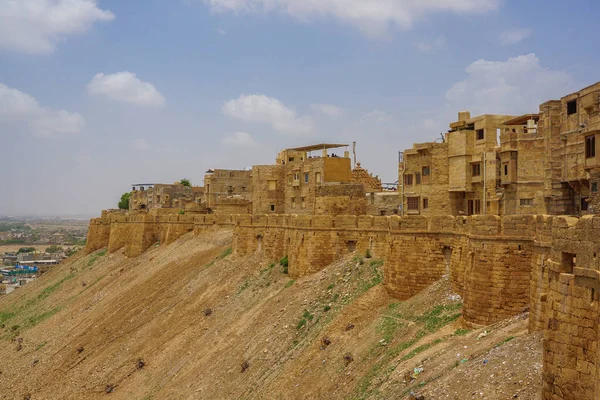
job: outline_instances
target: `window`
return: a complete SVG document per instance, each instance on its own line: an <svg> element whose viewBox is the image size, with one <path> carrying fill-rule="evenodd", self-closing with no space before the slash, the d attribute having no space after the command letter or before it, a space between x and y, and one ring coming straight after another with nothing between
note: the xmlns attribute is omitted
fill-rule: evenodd
<svg viewBox="0 0 600 400"><path fill-rule="evenodd" d="M309 173L304 173L304 182L307 183L309 182Z"/></svg>
<svg viewBox="0 0 600 400"><path fill-rule="evenodd" d="M589 207L589 198L587 197L582 197L581 200L581 211L588 211Z"/></svg>
<svg viewBox="0 0 600 400"><path fill-rule="evenodd" d="M472 165L471 163L472 169L472 176L480 176L481 174L481 163L473 163Z"/></svg>
<svg viewBox="0 0 600 400"><path fill-rule="evenodd" d="M590 136L586 137L585 142L585 152L586 158L594 158L595 156L595 135Z"/></svg>
<svg viewBox="0 0 600 400"><path fill-rule="evenodd" d="M598 190L598 184L596 182L592 182L594 183L591 183L591 192L597 192Z"/></svg>
<svg viewBox="0 0 600 400"><path fill-rule="evenodd" d="M504 175L507 176L508 174L508 164L504 164Z"/></svg>
<svg viewBox="0 0 600 400"><path fill-rule="evenodd" d="M408 197L407 200L408 210L411 211L418 211L419 209L419 197Z"/></svg>
<svg viewBox="0 0 600 400"><path fill-rule="evenodd" d="M288 175L287 179L288 185L291 185L292 183L292 175L290 175L292 174Z"/></svg>
<svg viewBox="0 0 600 400"><path fill-rule="evenodd" d="M422 167L422 176L425 177L429 176L430 174L430 167L428 166L424 166L426 167Z"/></svg>
<svg viewBox="0 0 600 400"><path fill-rule="evenodd" d="M291 202L292 208L296 209L294 208L296 208L296 204L295 197L293 197L291 198Z"/></svg>
<svg viewBox="0 0 600 400"><path fill-rule="evenodd" d="M419 173L415 173L415 178L416 184L421 184L421 174Z"/></svg>
<svg viewBox="0 0 600 400"><path fill-rule="evenodd" d="M306 208L306 204L305 199L304 197L301 197L301 208L304 209Z"/></svg>
<svg viewBox="0 0 600 400"><path fill-rule="evenodd" d="M476 130L476 139L479 140L483 140L484 138L484 129L478 129L480 130Z"/></svg>
<svg viewBox="0 0 600 400"><path fill-rule="evenodd" d="M268 190L273 191L271 190L276 190L277 187L276 180L268 180Z"/></svg>
<svg viewBox="0 0 600 400"><path fill-rule="evenodd" d="M577 113L577 100L575 100L567 102L567 115L572 115Z"/></svg>
<svg viewBox="0 0 600 400"><path fill-rule="evenodd" d="M295 172L294 175L294 179L295 181L299 180L299 173Z"/></svg>
<svg viewBox="0 0 600 400"><path fill-rule="evenodd" d="M274 212L275 210L275 204L271 204L270 207L271 212Z"/></svg>
<svg viewBox="0 0 600 400"><path fill-rule="evenodd" d="M315 179L316 183L321 183L322 179L321 178L321 172L316 172L315 175Z"/></svg>
<svg viewBox="0 0 600 400"><path fill-rule="evenodd" d="M423 207L421 208L425 209L428 209L428 200L429 199L425 198L423 200Z"/></svg>
<svg viewBox="0 0 600 400"><path fill-rule="evenodd" d="M520 201L520 206L533 206L533 199L531 198L521 198Z"/></svg>
<svg viewBox="0 0 600 400"><path fill-rule="evenodd" d="M576 265L576 255L572 253L568 253L564 252L562 254L560 271L563 273L573 273L574 269Z"/></svg>
<svg viewBox="0 0 600 400"><path fill-rule="evenodd" d="M406 174L404 178L404 184L407 185L412 185L413 183L413 175L411 174Z"/></svg>
<svg viewBox="0 0 600 400"><path fill-rule="evenodd" d="M294 160L294 157L289 157L288 161L291 162L295 161Z"/></svg>
<svg viewBox="0 0 600 400"><path fill-rule="evenodd" d="M473 215L480 214L481 212L481 201L479 200L468 200L468 215Z"/></svg>

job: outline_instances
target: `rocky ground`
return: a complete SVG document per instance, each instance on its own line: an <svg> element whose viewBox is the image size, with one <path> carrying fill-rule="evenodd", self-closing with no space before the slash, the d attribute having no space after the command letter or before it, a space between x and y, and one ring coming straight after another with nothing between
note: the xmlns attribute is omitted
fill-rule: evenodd
<svg viewBox="0 0 600 400"><path fill-rule="evenodd" d="M527 334L527 315L487 327L468 329L461 320L462 299L451 291L448 281L443 279L408 301L399 302L389 296L382 285L384 262L357 255L343 259L314 275L294 281L276 260L231 255L231 232L222 230L195 236L190 233L169 246L157 246L136 259L128 259L119 252L109 255L102 250L87 256L79 255L24 288L0 300L0 399L71 399L92 398L159 399L538 399L541 382L541 336Z"/></svg>

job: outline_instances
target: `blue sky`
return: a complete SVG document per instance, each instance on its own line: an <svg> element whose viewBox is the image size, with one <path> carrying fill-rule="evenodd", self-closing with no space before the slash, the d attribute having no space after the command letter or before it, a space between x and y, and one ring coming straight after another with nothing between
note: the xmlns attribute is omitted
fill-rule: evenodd
<svg viewBox="0 0 600 400"><path fill-rule="evenodd" d="M535 112L540 102L560 97L597 81L600 59L597 43L600 6L596 0L555 1L463 0L93 0L0 0L0 137L4 156L0 173L0 214L97 214L102 209L114 207L120 195L136 182L173 182L185 176L200 186L207 168L236 168L273 163L278 149L320 142L357 142L358 158L364 166L387 182L397 181L397 152L418 142L435 140L463 108L473 113L516 114Z"/></svg>

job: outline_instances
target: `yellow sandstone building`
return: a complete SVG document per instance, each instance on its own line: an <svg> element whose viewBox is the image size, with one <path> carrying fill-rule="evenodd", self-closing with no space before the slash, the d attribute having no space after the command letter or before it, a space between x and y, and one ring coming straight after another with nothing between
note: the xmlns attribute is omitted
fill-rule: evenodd
<svg viewBox="0 0 600 400"><path fill-rule="evenodd" d="M458 121L449 124L449 130L436 142L420 143L403 152L399 164L399 188L403 214L438 215L476 215L480 214L503 215L526 214L577 215L600 211L600 198L597 193L600 176L600 161L596 163L596 140L600 132L600 82L588 87L557 100L548 101L539 106L539 113L519 116L487 115L472 117L468 111L458 112Z"/></svg>

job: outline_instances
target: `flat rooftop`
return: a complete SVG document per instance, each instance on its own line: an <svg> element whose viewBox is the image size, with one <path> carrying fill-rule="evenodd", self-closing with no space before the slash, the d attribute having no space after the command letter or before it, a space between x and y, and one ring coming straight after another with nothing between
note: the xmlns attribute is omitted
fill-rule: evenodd
<svg viewBox="0 0 600 400"><path fill-rule="evenodd" d="M503 125L520 125L525 124L528 120L532 119L537 122L540 118L539 114L526 114L521 116L513 118L504 122Z"/></svg>
<svg viewBox="0 0 600 400"><path fill-rule="evenodd" d="M305 151L307 152L319 150L337 148L346 147L350 145L346 144L338 144L320 143L322 144L318 144L300 147L294 148L289 148L285 150L298 151Z"/></svg>

